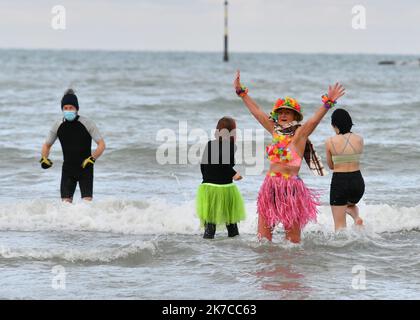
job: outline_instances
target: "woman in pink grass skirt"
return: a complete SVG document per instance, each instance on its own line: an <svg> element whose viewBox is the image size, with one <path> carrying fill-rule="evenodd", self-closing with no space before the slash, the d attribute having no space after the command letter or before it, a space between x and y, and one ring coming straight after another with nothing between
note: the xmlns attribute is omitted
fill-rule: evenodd
<svg viewBox="0 0 420 320"><path fill-rule="evenodd" d="M257 207L259 216L258 223L258 235L260 239L264 237L271 241L274 227L281 222L286 230L286 239L294 243L299 243L301 238L301 230L310 221L316 221L317 209L319 202L317 192L308 188L298 175L303 157L308 164L312 172L317 175L325 175L325 171L319 158L308 138L328 111L336 104L336 100L345 94L344 87L338 83L333 86L329 86L328 95L322 96L322 105L310 119L303 124L299 123L303 120L301 107L295 99L288 97L277 100L269 117L248 94L248 89L240 84L240 72L238 71L234 84L235 90L256 120L272 135L273 140L266 150L267 156L270 162L270 168L260 189L258 196Z"/></svg>

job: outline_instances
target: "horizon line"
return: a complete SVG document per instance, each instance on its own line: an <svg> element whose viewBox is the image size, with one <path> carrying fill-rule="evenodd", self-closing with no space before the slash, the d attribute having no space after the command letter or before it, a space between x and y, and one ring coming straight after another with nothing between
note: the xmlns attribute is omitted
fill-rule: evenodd
<svg viewBox="0 0 420 320"><path fill-rule="evenodd" d="M77 51L82 52L101 52L124 53L204 53L219 54L223 55L223 50L186 50L154 49L116 49L94 48L40 48L18 47L0 47L0 50L4 51L8 50L25 51L64 51L73 52ZM292 54L311 55L315 54L328 55L387 55L416 56L420 56L420 53L385 53L377 52L373 53L367 52L319 52L315 51L311 52L303 52L281 51L234 51L229 51L229 55L232 54Z"/></svg>

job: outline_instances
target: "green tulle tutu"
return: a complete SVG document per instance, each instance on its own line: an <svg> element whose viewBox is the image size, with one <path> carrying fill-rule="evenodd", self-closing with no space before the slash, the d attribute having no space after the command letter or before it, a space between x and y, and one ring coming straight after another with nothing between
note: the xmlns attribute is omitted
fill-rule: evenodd
<svg viewBox="0 0 420 320"><path fill-rule="evenodd" d="M204 183L199 186L196 199L196 204L197 214L200 219L202 227L206 223L211 223L219 225L236 223L242 220L245 220L245 211L243 199L237 187L234 183L220 185L209 183Z"/></svg>

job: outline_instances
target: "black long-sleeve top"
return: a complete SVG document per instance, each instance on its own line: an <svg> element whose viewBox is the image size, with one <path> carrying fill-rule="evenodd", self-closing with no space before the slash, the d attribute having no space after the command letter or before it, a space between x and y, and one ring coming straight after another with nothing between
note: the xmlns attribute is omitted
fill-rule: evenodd
<svg viewBox="0 0 420 320"><path fill-rule="evenodd" d="M201 164L200 166L203 178L203 183L228 184L233 182L233 176L237 173L233 168L235 164L235 159L234 155L236 150L236 144L231 140L212 140L208 142L203 155Z"/></svg>

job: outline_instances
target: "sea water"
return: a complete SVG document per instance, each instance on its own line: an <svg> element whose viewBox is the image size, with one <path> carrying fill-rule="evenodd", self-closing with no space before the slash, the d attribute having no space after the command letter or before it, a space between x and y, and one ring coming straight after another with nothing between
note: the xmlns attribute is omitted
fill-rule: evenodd
<svg viewBox="0 0 420 320"><path fill-rule="evenodd" d="M232 54L230 63L222 63L220 54L208 53L0 50L0 276L0 299L354 299L420 299L420 144L418 127L420 123L420 67L415 56L291 54ZM322 194L317 223L309 223L302 233L302 244L296 245L285 242L282 227L276 229L273 243L259 242L256 236L256 196L264 177L264 170L259 174L248 174L251 164L239 161L237 169L245 178L237 183L246 203L247 220L239 224L240 237L229 239L225 228L218 228L215 240L204 240L196 214L194 198L201 176L199 165L192 163L161 164L156 155L163 142L156 139L161 130L171 130L177 137L178 155L182 153L180 127L187 125L188 135L195 129L205 130L210 138L218 119L226 115L235 117L239 130L258 131L261 127L234 93L232 84L236 69L241 69L242 81L249 87L251 95L267 113L277 98L288 95L299 99L306 120L314 113L329 85L339 80L348 91L338 104L353 116L353 131L364 137L365 151L360 165L367 188L359 209L367 227L361 230L354 227L349 217L347 230L335 234L328 200L331 175L315 178L303 163L300 175L309 187L318 189ZM74 204L61 203L59 196L62 156L59 141L54 145L50 157L54 164L50 170L42 170L38 162L42 145L53 123L61 117L60 100L65 89L73 86L79 96L80 114L94 120L108 145L105 152L95 165L94 202L82 203L77 189ZM325 160L324 141L334 134L328 114L310 138L319 153ZM378 61L391 59L398 63L388 66L378 65ZM190 135L187 148L195 143Z"/></svg>

